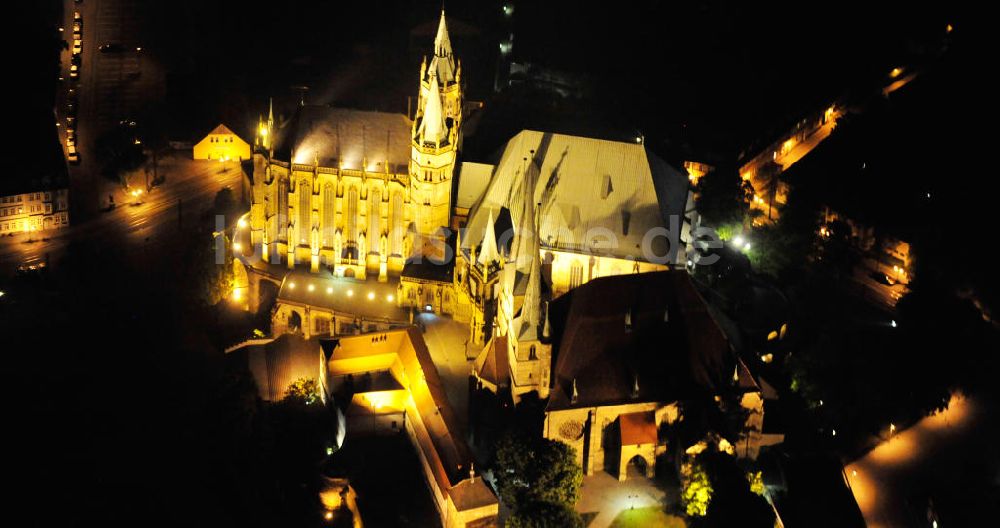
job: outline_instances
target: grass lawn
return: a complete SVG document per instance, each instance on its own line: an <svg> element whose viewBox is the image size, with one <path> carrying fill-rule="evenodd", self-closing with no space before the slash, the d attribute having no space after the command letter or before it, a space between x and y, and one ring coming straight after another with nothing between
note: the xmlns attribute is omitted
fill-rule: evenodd
<svg viewBox="0 0 1000 528"><path fill-rule="evenodd" d="M686 523L682 518L667 514L659 507L654 506L650 507L624 510L615 518L611 524L611 528L686 528Z"/></svg>

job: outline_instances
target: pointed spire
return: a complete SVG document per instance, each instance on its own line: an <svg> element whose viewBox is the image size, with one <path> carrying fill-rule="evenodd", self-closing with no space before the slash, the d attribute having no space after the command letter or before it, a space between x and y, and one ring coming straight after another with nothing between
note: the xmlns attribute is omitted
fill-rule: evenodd
<svg viewBox="0 0 1000 528"><path fill-rule="evenodd" d="M431 72L430 87L427 94L427 100L423 110L423 115L420 127L418 131L418 139L419 143L432 142L439 144L447 133L436 72L432 68Z"/></svg>
<svg viewBox="0 0 1000 528"><path fill-rule="evenodd" d="M517 235L518 239L516 247L517 252L515 256L519 269L526 265L530 266L533 261L537 256L538 252L539 233L534 212L535 171L533 170L534 164L533 159L525 158L522 181L522 209L521 220ZM534 158L534 149L530 153Z"/></svg>
<svg viewBox="0 0 1000 528"><path fill-rule="evenodd" d="M489 213L488 220L485 230L482 246L477 261L477 263L483 266L487 266L492 263L499 261L499 253L497 249L493 214L491 209Z"/></svg>
<svg viewBox="0 0 1000 528"><path fill-rule="evenodd" d="M441 15L437 32L434 43L434 50L436 56L443 57L450 57L452 54L451 44L447 29L445 11L442 7Z"/></svg>
<svg viewBox="0 0 1000 528"><path fill-rule="evenodd" d="M639 383L637 374L633 374L633 384L631 396L633 399L638 398L639 394Z"/></svg>
<svg viewBox="0 0 1000 528"><path fill-rule="evenodd" d="M577 385L576 378L573 378L572 382L572 386L571 403L576 404L579 398L579 394L577 389Z"/></svg>
<svg viewBox="0 0 1000 528"><path fill-rule="evenodd" d="M440 83L444 86L457 81L456 68L456 64L451 45L450 38L448 34L444 9L442 11L436 36L434 42L434 53L427 71L435 71L438 75Z"/></svg>

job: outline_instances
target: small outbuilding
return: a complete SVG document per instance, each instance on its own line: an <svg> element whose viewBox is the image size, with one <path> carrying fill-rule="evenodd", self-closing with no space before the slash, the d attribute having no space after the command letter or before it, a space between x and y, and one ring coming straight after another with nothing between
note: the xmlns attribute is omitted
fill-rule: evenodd
<svg viewBox="0 0 1000 528"><path fill-rule="evenodd" d="M216 128L211 131L208 135L193 147L193 159L198 160L244 161L251 158L251 146L223 124L219 124Z"/></svg>

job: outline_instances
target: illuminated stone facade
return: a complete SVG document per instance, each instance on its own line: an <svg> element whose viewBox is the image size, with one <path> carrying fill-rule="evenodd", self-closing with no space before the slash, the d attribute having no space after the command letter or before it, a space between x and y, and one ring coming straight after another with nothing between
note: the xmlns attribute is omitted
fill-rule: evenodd
<svg viewBox="0 0 1000 528"><path fill-rule="evenodd" d="M0 197L0 234L20 234L69 226L68 189L60 189L12 194Z"/></svg>
<svg viewBox="0 0 1000 528"><path fill-rule="evenodd" d="M407 258L442 239L440 228L449 226L452 179L461 137L462 105L461 66L452 52L443 12L432 58L421 67L418 104L414 121L406 115L301 105L286 122L276 123L272 107L266 120L261 118L254 159L250 225L252 243L266 263L283 265L290 269L304 267L313 272L330 271L339 276L385 280L400 274Z"/></svg>

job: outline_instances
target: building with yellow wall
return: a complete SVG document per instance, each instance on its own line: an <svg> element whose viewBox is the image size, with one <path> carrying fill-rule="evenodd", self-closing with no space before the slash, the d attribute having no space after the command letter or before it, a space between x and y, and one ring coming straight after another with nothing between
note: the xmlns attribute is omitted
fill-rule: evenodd
<svg viewBox="0 0 1000 528"><path fill-rule="evenodd" d="M69 226L69 215L68 188L56 188L29 192L18 192L0 196L0 234L21 234Z"/></svg>
<svg viewBox="0 0 1000 528"><path fill-rule="evenodd" d="M197 160L241 161L251 159L251 146L223 124L219 125L193 147L193 158Z"/></svg>
<svg viewBox="0 0 1000 528"><path fill-rule="evenodd" d="M351 395L346 413L348 430L356 432L405 431L415 446L425 478L444 527L495 526L499 510L499 501L488 485L475 473L470 452L459 431L455 416L420 331L412 326L407 329L327 340L322 344L327 360L323 388L334 398L339 394Z"/></svg>

